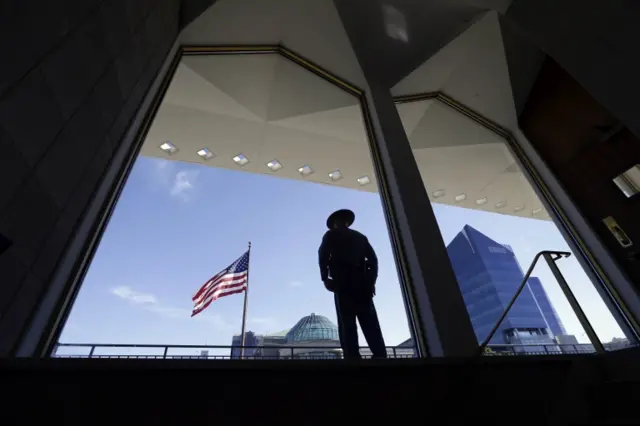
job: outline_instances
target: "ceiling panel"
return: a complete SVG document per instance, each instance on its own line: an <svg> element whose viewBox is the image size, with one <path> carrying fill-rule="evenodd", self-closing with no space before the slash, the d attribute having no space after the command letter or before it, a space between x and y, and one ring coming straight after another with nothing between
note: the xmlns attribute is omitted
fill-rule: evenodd
<svg viewBox="0 0 640 426"><path fill-rule="evenodd" d="M219 0L183 30L180 36L180 42L184 44L201 45L248 45L265 44L276 45L281 44L321 66L356 86L365 87L365 82L359 64L352 50L351 45L332 0Z"/></svg>
<svg viewBox="0 0 640 426"><path fill-rule="evenodd" d="M267 116L277 64L280 59L279 55L267 54L258 55L221 55L215 62L215 66L211 66L211 59L205 56L188 56L183 59L183 63L215 87L226 94L261 119L265 120Z"/></svg>
<svg viewBox="0 0 640 426"><path fill-rule="evenodd" d="M493 121L512 130L517 129L517 117L510 84L509 73L497 12L488 12L466 31L450 42L391 89L392 95L398 96L429 92L442 92Z"/></svg>
<svg viewBox="0 0 640 426"><path fill-rule="evenodd" d="M277 54L264 55L204 56L186 58L180 66L147 136L142 151L143 155L197 163L207 166L258 173L372 192L378 191L360 108L355 98ZM424 182L434 202L528 217L541 204L515 163L504 141L486 128L435 99L403 104L398 107L401 119L406 128ZM244 66L270 74L271 78L251 76L248 83L242 78ZM164 141L171 141L179 150L170 157L159 148ZM202 148L209 148L216 156L205 161L196 154ZM245 155L251 161L242 168L232 158L239 154ZM283 168L273 173L265 164L275 159L282 164ZM308 164L315 172L304 178L297 169ZM332 183L328 175L336 169L340 170L343 179ZM367 175L373 183L365 186L358 185L357 178ZM446 190L444 196L434 199L433 192L438 189ZM458 203L454 196L465 193L467 199ZM233 75L220 77L217 67ZM506 201L506 207L496 208L495 202ZM489 200L480 206L474 202L485 197ZM514 206L524 206L523 211L514 212Z"/></svg>

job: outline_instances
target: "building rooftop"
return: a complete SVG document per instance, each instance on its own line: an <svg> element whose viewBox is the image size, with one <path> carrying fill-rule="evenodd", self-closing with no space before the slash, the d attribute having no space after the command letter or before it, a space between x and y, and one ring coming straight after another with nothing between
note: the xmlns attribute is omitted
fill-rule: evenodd
<svg viewBox="0 0 640 426"><path fill-rule="evenodd" d="M286 329L278 332L266 334L264 337L286 337L287 333L291 330L290 329Z"/></svg>
<svg viewBox="0 0 640 426"><path fill-rule="evenodd" d="M297 343L309 341L328 340L338 341L339 339L337 326L334 324L326 317L312 313L311 315L303 317L286 335L287 343Z"/></svg>

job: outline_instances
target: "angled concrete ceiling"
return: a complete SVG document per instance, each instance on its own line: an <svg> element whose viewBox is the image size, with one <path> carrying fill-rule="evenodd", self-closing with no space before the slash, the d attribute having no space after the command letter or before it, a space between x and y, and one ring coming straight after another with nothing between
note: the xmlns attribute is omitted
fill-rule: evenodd
<svg viewBox="0 0 640 426"><path fill-rule="evenodd" d="M519 167L504 140L491 131L438 100L434 99L423 101L399 104L398 109L410 142L419 170L433 202L504 214L545 219L549 218L545 210L540 210L541 203Z"/></svg>
<svg viewBox="0 0 640 426"><path fill-rule="evenodd" d="M180 43L190 45L253 45L257 44L282 45L300 54L356 86L364 87L365 83L360 67L332 0L218 0L183 30L180 36Z"/></svg>
<svg viewBox="0 0 640 426"><path fill-rule="evenodd" d="M474 23L484 12L492 10L504 13L512 1L506 0L387 0L383 1L359 0L335 0L336 7L347 26L350 38L357 43L359 60L372 72L380 83L391 87Z"/></svg>
<svg viewBox="0 0 640 426"><path fill-rule="evenodd" d="M358 99L295 64L286 58L275 54L202 56L184 57L153 124L141 154L152 156L166 156L158 147L165 141L171 141L179 149L170 159L200 163L210 166L240 170L345 187L376 191L376 185L364 126ZM205 162L196 152L206 147L217 156ZM241 168L232 158L240 154L246 156L250 162ZM274 173L266 165L276 159L283 167ZM314 173L303 177L298 169L306 165L310 166ZM361 187L356 179L367 176L372 182ZM328 174L340 169L341 179L333 181Z"/></svg>
<svg viewBox="0 0 640 426"><path fill-rule="evenodd" d="M197 163L205 165L375 192L377 187L359 103L357 99L278 54L191 56L184 57L143 146L143 155ZM532 217L532 210L540 208L540 203L514 162L504 142L487 129L435 99L398 105L399 111L416 156L416 161L434 202L521 216ZM159 148L164 141L171 141L179 150L169 156ZM216 157L206 160L196 153L203 148L208 148ZM250 162L242 167L232 159L240 154L246 156ZM274 172L266 164L276 159L283 167ZM298 168L309 165L314 173L302 177ZM341 178L333 182L329 175L339 169ZM366 175L371 182L363 187L357 180ZM546 213L538 212L534 217L547 218ZM456 196L465 193L465 200L456 200ZM446 193L433 195L436 189L442 189Z"/></svg>
<svg viewBox="0 0 640 426"><path fill-rule="evenodd" d="M513 0L304 0L183 0L181 21L184 28L179 40L184 44L261 44L284 45L308 58L352 84L364 88L365 82L358 61L362 61L374 73L376 79L391 88L443 48L490 12L500 16L507 11ZM546 54L530 43L502 17L494 29L501 28L500 43L504 42L516 112L521 111ZM349 37L358 41L360 51L354 54ZM349 24L349 34L344 30L343 21Z"/></svg>
<svg viewBox="0 0 640 426"><path fill-rule="evenodd" d="M540 211L540 201L517 165L504 140L482 126L435 99L399 104L398 108L425 183L435 201L473 208L523 216L549 217L544 211ZM508 61L505 53L503 36L497 11L490 11L480 15L467 30L452 40L395 85L391 90L393 95L399 97L425 93L442 92L497 124L513 131L518 130L517 113L513 97ZM455 197L464 195L464 200L456 201Z"/></svg>
<svg viewBox="0 0 640 426"><path fill-rule="evenodd" d="M218 0L184 28L179 41L187 45L283 45L351 83L366 89L366 82L357 59L341 21L355 11L361 24L351 26L357 37L367 37L364 55L359 51L358 59L378 74L374 77L388 82L394 95L441 91L510 130L518 126L499 16L509 6L510 0L435 0L419 2L407 0L370 1L352 0ZM378 191L358 100L279 54L184 56L142 149L144 155L374 192ZM433 202L526 217L549 218L509 151L503 139L436 99L397 105L420 171ZM167 140L179 149L170 156L159 148ZM203 160L197 152L206 147L216 156ZM232 159L241 153L250 161L241 167ZM274 172L266 165L275 160L283 167ZM298 170L306 164L314 172L304 176ZM328 174L340 170L340 179L332 180ZM362 186L357 179L366 176L370 182Z"/></svg>
<svg viewBox="0 0 640 426"><path fill-rule="evenodd" d="M510 83L509 74L497 12L487 12L465 32L449 43L392 88L392 95L398 96L429 92L442 92L500 125L515 131L517 127L517 116Z"/></svg>

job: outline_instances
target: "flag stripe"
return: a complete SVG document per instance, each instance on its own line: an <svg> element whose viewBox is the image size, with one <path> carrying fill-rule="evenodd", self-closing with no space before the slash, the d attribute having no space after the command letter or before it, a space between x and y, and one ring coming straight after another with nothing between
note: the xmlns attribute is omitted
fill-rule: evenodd
<svg viewBox="0 0 640 426"><path fill-rule="evenodd" d="M196 309L194 309L191 316L193 317L205 309L214 301L221 297L222 297L234 294L241 293L245 291L246 287L241 289L237 290L230 291L220 295L218 297L212 298L204 305L200 308Z"/></svg>
<svg viewBox="0 0 640 426"><path fill-rule="evenodd" d="M241 283L247 280L247 276L246 274L242 276L234 278L233 280L226 280L208 288L202 295L193 301L196 304L200 303L201 300L204 299L211 293L222 287L227 287L225 286Z"/></svg>
<svg viewBox="0 0 640 426"><path fill-rule="evenodd" d="M219 277L223 276L226 271L226 270L223 271L217 274L208 280L203 285L193 297L192 300L194 300L201 295L201 293L205 291L211 284L213 282L219 278Z"/></svg>
<svg viewBox="0 0 640 426"><path fill-rule="evenodd" d="M220 282L228 281L241 276L246 275L246 272L239 272L241 273L225 274L220 273L213 277L205 283L193 297L192 300L195 300L202 295L202 293L206 291Z"/></svg>
<svg viewBox="0 0 640 426"><path fill-rule="evenodd" d="M224 296L228 293L233 294L236 292L240 292L245 290L247 285L242 285L234 288L226 289L220 292L213 294L206 299L204 299L202 303L195 306L193 310L202 310L203 306L207 306L212 301Z"/></svg>
<svg viewBox="0 0 640 426"><path fill-rule="evenodd" d="M229 283L239 282L246 278L246 272L241 274L234 274L234 276L231 276L220 279L215 283L208 286L198 297L194 297L192 300L195 302L200 299L204 297L208 292L213 291L220 285L225 285Z"/></svg>
<svg viewBox="0 0 640 426"><path fill-rule="evenodd" d="M228 267L212 277L200 288L192 298L194 305L192 312L192 317L206 309L213 301L225 296L242 292L246 290L248 285L249 250Z"/></svg>
<svg viewBox="0 0 640 426"><path fill-rule="evenodd" d="M237 288L246 285L246 279L242 279L237 282L230 283L217 287L206 293L202 297L195 301L194 300L194 305L196 308L203 303L203 301L207 299L213 295L218 294L227 290Z"/></svg>

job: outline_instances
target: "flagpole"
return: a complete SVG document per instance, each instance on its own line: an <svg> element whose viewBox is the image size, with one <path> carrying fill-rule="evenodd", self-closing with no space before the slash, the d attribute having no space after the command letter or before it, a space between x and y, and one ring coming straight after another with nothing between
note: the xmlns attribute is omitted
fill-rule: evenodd
<svg viewBox="0 0 640 426"><path fill-rule="evenodd" d="M250 253L251 247L251 241L248 244L248 253L247 276L247 284L244 297L244 302L242 322L241 339L241 344L240 359L244 359L244 355L246 339L245 329L246 325L246 319L248 303L249 274Z"/></svg>

